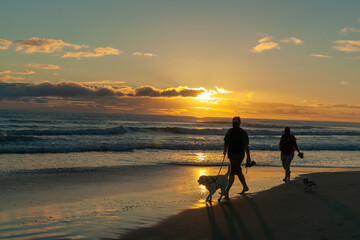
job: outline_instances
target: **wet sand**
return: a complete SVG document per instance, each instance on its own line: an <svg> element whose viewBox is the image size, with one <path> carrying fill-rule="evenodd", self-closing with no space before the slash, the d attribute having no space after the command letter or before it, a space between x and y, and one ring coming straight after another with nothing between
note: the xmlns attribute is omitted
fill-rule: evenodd
<svg viewBox="0 0 360 240"><path fill-rule="evenodd" d="M329 187L336 189L337 185L327 187L328 181L320 175L315 175L319 180L319 189L317 193L303 194L302 183L295 181L284 185L282 181L284 173L280 167L253 167L245 174L250 190L246 198L237 199L242 188L237 178L230 194L232 201L220 205L215 201L212 208L206 207L204 200L208 191L196 182L200 175L216 175L219 167L161 166L133 166L80 169L60 169L45 171L29 171L0 174L0 239L50 239L97 239L101 238L114 239L123 238L132 239L136 238L163 239L215 239L232 238L237 235L256 238L263 231L262 237L271 234L279 238L266 214L274 214L271 209L276 209L278 201L286 203L282 207L287 206L287 202L297 201L300 205L307 201L315 202L336 201L322 194ZM343 169L307 168L293 168L293 176L314 172L345 171ZM346 189L350 186L358 191L357 181L345 181L347 187L340 192L347 197ZM298 221L291 218L281 222L273 221L277 224L298 225ZM347 214L343 223L351 223L358 215ZM194 230L203 234L195 237L191 235ZM258 192L280 185L280 186L264 192ZM354 198L360 199L358 194L354 191ZM320 225L319 234L325 232ZM153 227L147 229L137 230L144 227ZM246 224L254 224L253 228ZM352 201L351 195L347 200Z"/></svg>
<svg viewBox="0 0 360 240"><path fill-rule="evenodd" d="M250 194L213 206L209 205L203 208L186 210L177 215L171 217L153 227L140 229L129 233L120 239L360 239L360 172L336 172L324 173L309 174L257 194ZM302 180L304 176L316 182L318 190L304 191L304 185Z"/></svg>

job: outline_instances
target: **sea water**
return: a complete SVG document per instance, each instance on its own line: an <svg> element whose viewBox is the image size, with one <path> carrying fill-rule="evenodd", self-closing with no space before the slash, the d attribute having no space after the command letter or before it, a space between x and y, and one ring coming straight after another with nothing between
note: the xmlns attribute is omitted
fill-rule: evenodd
<svg viewBox="0 0 360 240"><path fill-rule="evenodd" d="M69 113L55 112L0 110L0 171L32 170L66 168L89 168L131 165L148 165L161 164L198 166L219 165L222 161L223 139L226 132L231 126L231 118L205 118L169 116L115 114L93 113ZM251 119L242 119L241 127L248 133L252 158L260 165L267 166L280 166L278 143L285 126L289 126L296 137L299 148L305 155L304 159L295 158L292 166L323 167L360 167L360 123L328 122Z"/></svg>

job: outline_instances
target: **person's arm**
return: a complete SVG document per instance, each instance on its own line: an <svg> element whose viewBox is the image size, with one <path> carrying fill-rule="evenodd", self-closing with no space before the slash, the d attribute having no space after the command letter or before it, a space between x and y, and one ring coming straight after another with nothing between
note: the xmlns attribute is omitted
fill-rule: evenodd
<svg viewBox="0 0 360 240"><path fill-rule="evenodd" d="M224 143L224 152L223 150L224 157L227 153L228 149L228 145L225 141Z"/></svg>
<svg viewBox="0 0 360 240"><path fill-rule="evenodd" d="M295 148L298 153L300 153L297 143L295 141Z"/></svg>
<svg viewBox="0 0 360 240"><path fill-rule="evenodd" d="M245 150L247 157L246 161L248 162L246 163L250 163L251 161L250 152L249 145L245 145Z"/></svg>
<svg viewBox="0 0 360 240"><path fill-rule="evenodd" d="M300 153L297 143L296 139L293 135L293 138L294 146L297 152Z"/></svg>

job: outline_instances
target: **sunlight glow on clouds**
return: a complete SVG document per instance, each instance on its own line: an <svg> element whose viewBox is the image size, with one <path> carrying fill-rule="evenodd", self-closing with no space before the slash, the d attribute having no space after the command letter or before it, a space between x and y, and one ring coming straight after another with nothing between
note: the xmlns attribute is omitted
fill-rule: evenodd
<svg viewBox="0 0 360 240"><path fill-rule="evenodd" d="M76 83L78 82L65 82L53 83L49 82L33 83L27 83L21 82L14 84L0 81L0 99L8 97L20 97L18 98L27 97L42 97L46 96L51 97L103 97L108 96L117 97L121 96L138 97L163 97L167 98L176 97L191 97L201 99L213 99L213 96L219 93L231 93L225 89L217 88L217 90L207 90L204 88L191 88L183 86L175 88L160 89L150 86L142 86L132 90L132 88L127 86L105 86L108 83L115 83L112 81L107 80L105 81ZM14 79L6 75L1 75L3 80L7 80ZM104 85L104 86L95 86L99 84ZM88 84L94 84L92 85L86 85Z"/></svg>
<svg viewBox="0 0 360 240"><path fill-rule="evenodd" d="M280 49L280 45L277 43L273 41L272 42L273 37L268 35L267 35L259 40L258 41L259 44L252 48L252 52L259 53L260 53L267 50L276 49Z"/></svg>
<svg viewBox="0 0 360 240"><path fill-rule="evenodd" d="M64 58L75 58L79 59L83 58L100 57L107 55L119 55L123 52L120 50L115 48L107 47L99 47L94 49L94 52L67 52L61 57Z"/></svg>
<svg viewBox="0 0 360 240"><path fill-rule="evenodd" d="M23 71L15 72L8 70L3 70L5 71L0 71L0 74L33 74L36 72L28 70Z"/></svg>
<svg viewBox="0 0 360 240"><path fill-rule="evenodd" d="M1 39L0 40L0 48L1 50L5 50L9 48L9 47L12 43L12 41Z"/></svg>
<svg viewBox="0 0 360 240"><path fill-rule="evenodd" d="M321 54L313 54L310 56L321 58L330 58L330 56Z"/></svg>
<svg viewBox="0 0 360 240"><path fill-rule="evenodd" d="M278 42L274 41L273 42L273 37L269 35L265 35L265 36L258 40L258 42L259 44L252 48L251 51L257 53L261 53L264 51L275 49L280 49L280 46ZM279 42L284 43L295 43L296 45L301 44L304 42L300 39L293 37L289 37L291 38L285 38L280 40Z"/></svg>
<svg viewBox="0 0 360 240"><path fill-rule="evenodd" d="M356 52L360 52L360 41L358 40L339 40L335 42L339 45L335 46L333 46L333 48L339 51L344 52L350 52L354 53Z"/></svg>
<svg viewBox="0 0 360 240"><path fill-rule="evenodd" d="M344 86L350 85L349 84L349 82L343 80L341 81L337 84Z"/></svg>
<svg viewBox="0 0 360 240"><path fill-rule="evenodd" d="M290 37L292 38L288 38L280 40L280 42L287 43L292 43L290 42L297 44L302 44L303 42L302 40L294 37Z"/></svg>
<svg viewBox="0 0 360 240"><path fill-rule="evenodd" d="M60 39L44 39L33 37L25 40L20 40L12 41L8 40L0 39L0 49L5 50L9 48L9 46L13 45L16 47L16 51L18 51L30 54L35 53L50 53L59 52L66 48L73 48L74 50L78 50L82 48L89 48L89 45L80 45L69 43L67 43ZM61 56L64 58L78 58L76 59L95 57L101 57L107 55L119 55L123 52L119 49L108 47L97 47L92 51L82 52L84 51L78 52L66 52Z"/></svg>
<svg viewBox="0 0 360 240"><path fill-rule="evenodd" d="M22 77L18 77L7 75L0 75L0 84L1 82L1 81L14 80L24 80L24 78Z"/></svg>
<svg viewBox="0 0 360 240"><path fill-rule="evenodd" d="M360 32L360 29L354 28L355 27L347 28L347 27L342 29L338 32L344 34L350 32Z"/></svg>
<svg viewBox="0 0 360 240"><path fill-rule="evenodd" d="M60 69L60 67L56 65L44 64L28 64L24 66L29 67L30 67L42 69Z"/></svg>
<svg viewBox="0 0 360 240"><path fill-rule="evenodd" d="M39 52L44 53L52 53L56 51L60 51L65 47L70 47L76 50L81 49L79 48L89 47L85 45L78 45L64 42L63 40L49 39L43 39L35 37L24 40L19 40L11 42L16 46L16 51L22 51L26 53L35 53Z"/></svg>
<svg viewBox="0 0 360 240"><path fill-rule="evenodd" d="M85 82L81 82L81 84L96 85L112 85L123 84L126 82L122 81L114 81L108 80L105 80L101 81L97 81Z"/></svg>
<svg viewBox="0 0 360 240"><path fill-rule="evenodd" d="M135 52L131 55L135 56L139 56L154 57L158 57L158 55L153 53L145 53L139 52Z"/></svg>

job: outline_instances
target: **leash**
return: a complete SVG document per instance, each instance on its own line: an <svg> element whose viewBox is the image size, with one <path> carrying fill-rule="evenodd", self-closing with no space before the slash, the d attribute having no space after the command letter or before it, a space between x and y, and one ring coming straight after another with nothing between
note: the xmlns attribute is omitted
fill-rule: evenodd
<svg viewBox="0 0 360 240"><path fill-rule="evenodd" d="M226 154L225 156L224 154L223 158L219 171L215 179L210 182L210 184L214 182L216 182L216 181L219 176L224 162Z"/></svg>

